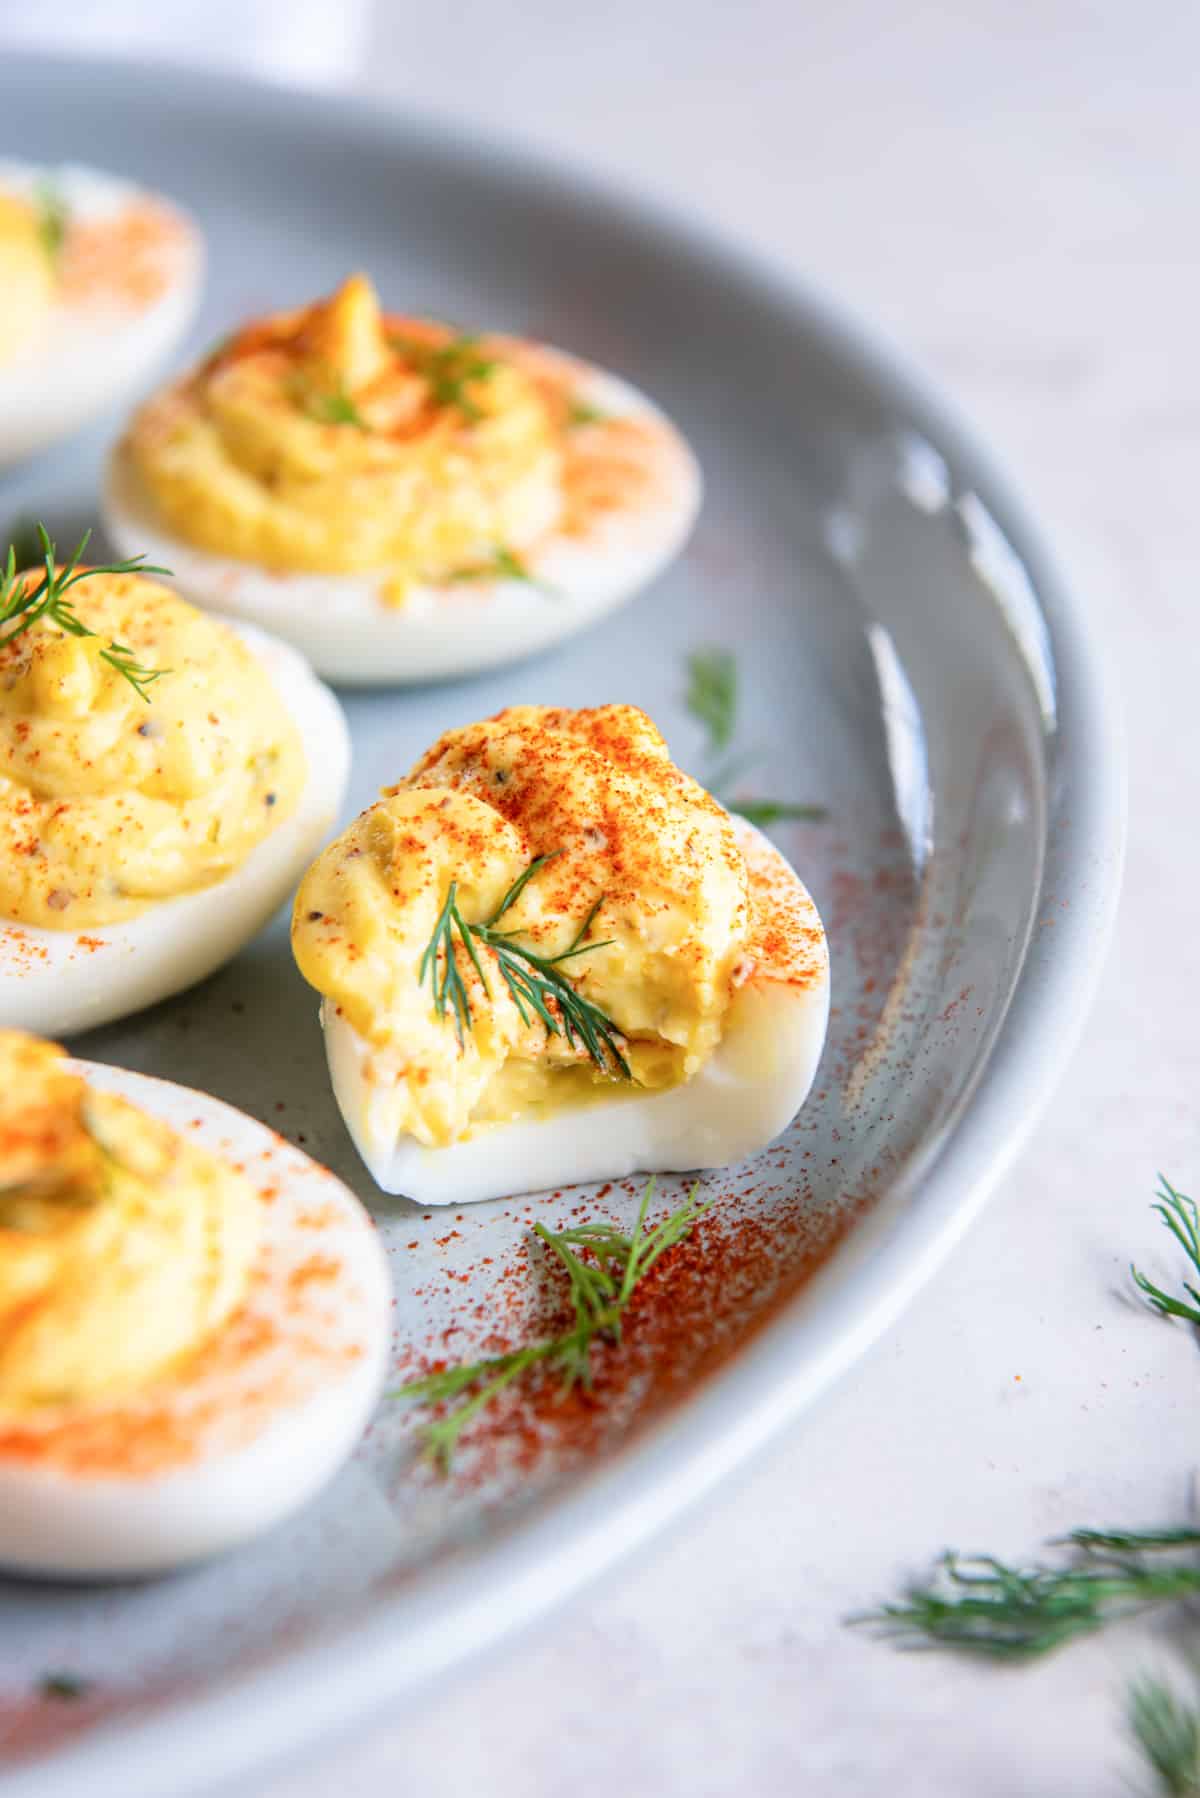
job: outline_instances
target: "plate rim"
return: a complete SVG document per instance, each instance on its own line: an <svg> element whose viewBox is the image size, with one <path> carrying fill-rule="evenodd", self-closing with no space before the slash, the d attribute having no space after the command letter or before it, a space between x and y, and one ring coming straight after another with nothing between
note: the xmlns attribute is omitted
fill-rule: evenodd
<svg viewBox="0 0 1200 1798"><path fill-rule="evenodd" d="M891 1241L875 1242L870 1218L776 1319L666 1420L532 1519L511 1522L425 1579L309 1645L280 1653L252 1672L230 1675L141 1719L96 1726L66 1746L0 1775L3 1798L55 1798L84 1778L92 1798L182 1798L329 1741L547 1613L696 1504L836 1381L893 1323L966 1232L1043 1113L1078 1040L1100 978L1117 909L1125 838L1126 782L1122 707L1110 661L1017 486L913 360L856 310L686 205L643 191L579 158L536 147L518 137L355 92L352 112L341 90L318 90L191 68L164 60L14 51L5 59L0 85L94 80L99 69L130 85L144 80L239 114L246 107L286 130L306 116L390 155L414 145L451 167L500 166L513 178L597 208L708 262L803 320L807 329L912 418L970 479L1021 554L1051 634L1073 719L1056 747L1056 791L1070 802L1069 826L1048 835L1039 898L1068 896L1051 932L1034 929L993 1047L956 1122L920 1177L920 1200Z"/></svg>

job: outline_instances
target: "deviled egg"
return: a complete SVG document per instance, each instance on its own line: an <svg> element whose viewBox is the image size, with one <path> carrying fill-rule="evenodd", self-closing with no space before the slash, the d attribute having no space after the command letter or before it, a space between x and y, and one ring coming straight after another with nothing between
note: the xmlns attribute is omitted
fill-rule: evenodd
<svg viewBox="0 0 1200 1798"><path fill-rule="evenodd" d="M378 1395L388 1340L390 1287L381 1247L363 1208L337 1179L262 1126L209 1097L147 1077L67 1059L52 1043L0 1029L0 1567L37 1574L113 1576L161 1571L236 1546L300 1508L350 1454Z"/></svg>
<svg viewBox="0 0 1200 1798"><path fill-rule="evenodd" d="M248 625L235 627L205 615L130 564L94 569L52 567L0 579L0 1025L66 1035L128 1014L200 980L232 956L284 901L337 817L348 778L350 750L342 709L295 650Z"/></svg>
<svg viewBox="0 0 1200 1798"><path fill-rule="evenodd" d="M673 765L663 739L644 712L619 704L585 712L522 706L446 735L319 857L300 885L293 913L293 948L301 972L319 992L332 1083L352 1138L379 1185L425 1204L459 1203L634 1173L724 1167L758 1150L785 1128L807 1095L822 1049L829 1007L829 960L820 918L803 884L776 849Z"/></svg>
<svg viewBox="0 0 1200 1798"><path fill-rule="evenodd" d="M200 291L204 262L201 236L192 221L167 199L113 176L78 166L48 168L0 160L0 468L29 457L77 429L107 407L127 400L175 345L192 319Z"/></svg>
<svg viewBox="0 0 1200 1798"><path fill-rule="evenodd" d="M151 397L136 414L112 458L106 490L106 526L116 543L167 560L189 599L251 619L298 644L320 674L351 683L406 682L466 673L518 658L577 631L629 598L673 558L689 532L701 495L697 463L660 410L627 383L560 352L505 336L467 336L446 325L384 313L369 281L359 274L323 302L246 325L190 373Z"/></svg>

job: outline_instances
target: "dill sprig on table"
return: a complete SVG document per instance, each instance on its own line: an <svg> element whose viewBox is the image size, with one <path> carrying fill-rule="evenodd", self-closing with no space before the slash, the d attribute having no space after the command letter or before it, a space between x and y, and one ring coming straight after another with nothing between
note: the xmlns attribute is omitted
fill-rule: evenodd
<svg viewBox="0 0 1200 1798"><path fill-rule="evenodd" d="M912 1583L900 1599L854 1617L853 1622L873 1624L904 1647L949 1647L989 1659L1032 1660L1078 1636L1090 1634L1110 1622L1164 1602L1200 1594L1200 1559L1160 1559L1173 1551L1200 1548L1200 1530L1172 1529L1140 1532L1079 1530L1061 1544L1074 1552L1063 1564L1010 1565L993 1556L944 1554L929 1581Z"/></svg>
<svg viewBox="0 0 1200 1798"><path fill-rule="evenodd" d="M1186 1604L1200 1595L1200 1524L1143 1530L1079 1528L1050 1544L1068 1551L1061 1562L1018 1567L989 1556L944 1555L929 1580L912 1584L899 1599L848 1619L852 1623L870 1623L903 1647L951 1649L998 1661L1029 1661L1103 1627L1167 1603ZM1186 1700L1160 1678L1144 1677L1126 1688L1126 1716L1129 1730L1162 1798L1200 1798L1200 1686L1195 1700ZM1200 1275L1200 1218L1195 1203L1162 1176L1154 1210ZM1184 1282L1189 1301L1171 1296L1131 1266L1134 1282L1158 1314L1200 1325L1200 1290Z"/></svg>
<svg viewBox="0 0 1200 1798"><path fill-rule="evenodd" d="M1176 1190L1166 1177L1159 1174L1160 1188L1153 1209L1182 1248L1194 1270L1200 1275L1200 1221L1194 1201ZM1130 1272L1135 1283L1153 1308L1164 1316L1180 1318L1200 1326L1200 1291L1184 1280L1183 1287L1191 1302L1170 1295L1162 1290L1131 1264Z"/></svg>
<svg viewBox="0 0 1200 1798"><path fill-rule="evenodd" d="M79 566L90 539L90 531L85 532L69 561L61 567L56 563L56 547L41 523L36 526L41 568L35 580L18 566L16 545L10 544L0 577L0 646L26 633L44 617L71 636L88 639L98 635L82 622L68 593L81 582L99 575L130 574L166 575L170 571L147 563L143 556L108 564L83 567ZM145 702L149 702L148 688L171 671L163 669L150 669L137 662L132 649L114 640L99 652L102 659L127 681Z"/></svg>
<svg viewBox="0 0 1200 1798"><path fill-rule="evenodd" d="M758 758L742 755L719 762L733 741L737 725L739 688L736 658L731 650L709 645L692 652L687 659L688 681L684 702L687 710L706 729L709 766L701 784L728 810L763 828L784 820L820 821L829 816L825 808L818 805L735 796L731 786L737 775Z"/></svg>
<svg viewBox="0 0 1200 1798"><path fill-rule="evenodd" d="M574 1315L572 1325L558 1335L503 1354L446 1368L406 1383L390 1395L433 1406L450 1406L423 1430L425 1452L443 1471L449 1467L464 1430L502 1392L538 1365L560 1377L563 1391L592 1386L592 1349L599 1341L620 1342L623 1315L638 1286L662 1255L685 1238L712 1202L697 1203L695 1186L683 1206L647 1229L644 1221L656 1182L651 1178L643 1193L634 1229L629 1235L610 1223L588 1223L557 1233L535 1223L533 1232L566 1276Z"/></svg>
<svg viewBox="0 0 1200 1798"><path fill-rule="evenodd" d="M1127 1695L1127 1722L1134 1740L1155 1778L1158 1791L1166 1798L1200 1798L1200 1711L1194 1703L1185 1700L1164 1680L1144 1676L1130 1685Z"/></svg>
<svg viewBox="0 0 1200 1798"><path fill-rule="evenodd" d="M584 941L603 903L603 893L597 898L565 951L546 957L514 940L519 933L495 928L538 872L563 851L559 850L535 858L511 886L491 915L479 923L467 923L457 903L457 881L452 881L419 966L419 979L430 982L438 1017L452 1015L460 1044L473 1023L469 996L455 954L456 937L469 958L489 999L491 991L477 945L490 948L524 1025L529 1026L536 1014L550 1035L564 1035L571 1048L583 1047L599 1071L633 1077L621 1048L622 1034L610 1018L574 987L560 969L567 962L610 945L610 939L591 944Z"/></svg>

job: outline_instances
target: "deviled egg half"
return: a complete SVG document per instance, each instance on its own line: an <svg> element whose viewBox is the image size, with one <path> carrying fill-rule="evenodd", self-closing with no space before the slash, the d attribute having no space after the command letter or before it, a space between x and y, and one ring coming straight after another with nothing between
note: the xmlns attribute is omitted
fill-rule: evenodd
<svg viewBox="0 0 1200 1798"><path fill-rule="evenodd" d="M293 912L293 947L300 970L319 992L332 1083L351 1135L377 1183L425 1204L459 1203L634 1173L724 1167L760 1149L785 1128L807 1095L822 1049L829 1007L829 963L822 925L805 887L776 849L678 769L646 714L617 704L585 712L522 706L446 735L317 859L301 884Z"/></svg>
<svg viewBox="0 0 1200 1798"><path fill-rule="evenodd" d="M251 626L232 626L197 610L130 564L94 570L49 562L43 569L0 579L0 1025L67 1035L133 1012L202 979L234 954L285 900L337 817L348 779L350 748L341 707L295 650Z"/></svg>
<svg viewBox="0 0 1200 1798"><path fill-rule="evenodd" d="M378 1396L389 1333L390 1286L383 1254L364 1209L338 1180L257 1122L202 1094L120 1070L69 1061L52 1043L0 1029L0 1568L38 1574L111 1576L159 1571L234 1547L298 1509L348 1457Z"/></svg>
<svg viewBox="0 0 1200 1798"><path fill-rule="evenodd" d="M189 374L152 396L135 415L110 464L105 503L106 528L123 550L141 549L172 566L182 590L196 603L244 616L297 643L321 674L350 683L408 682L471 672L515 659L572 634L628 599L674 557L690 530L700 499L700 473L685 443L660 410L627 383L562 353L510 337L464 335L448 325L383 313L371 283L359 274L323 302L247 324Z"/></svg>
<svg viewBox="0 0 1200 1798"><path fill-rule="evenodd" d="M175 345L191 321L199 297L204 261L202 239L194 223L171 201L114 176L78 166L46 167L0 160L0 468L21 461L76 430L108 406L126 401Z"/></svg>

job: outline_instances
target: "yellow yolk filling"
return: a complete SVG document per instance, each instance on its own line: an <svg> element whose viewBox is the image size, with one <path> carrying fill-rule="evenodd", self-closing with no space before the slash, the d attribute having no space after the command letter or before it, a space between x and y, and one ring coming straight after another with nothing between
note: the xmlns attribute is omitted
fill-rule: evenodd
<svg viewBox="0 0 1200 1798"><path fill-rule="evenodd" d="M274 827L295 808L307 769L298 732L262 665L235 633L145 577L94 575L72 588L70 597L92 636L75 637L47 619L0 645L0 918L71 931L130 919L157 901L206 887L230 874ZM148 690L149 704L102 655L111 640L128 648L142 665L165 672Z"/></svg>
<svg viewBox="0 0 1200 1798"><path fill-rule="evenodd" d="M120 1098L90 1090L70 1069L61 1049L20 1032L0 1031L0 1412L19 1413L38 1407L87 1402L142 1387L207 1340L232 1314L245 1292L259 1240L261 1205L251 1185L231 1169Z"/></svg>
<svg viewBox="0 0 1200 1798"><path fill-rule="evenodd" d="M369 1044L374 1078L391 1090L397 1129L430 1146L444 1145L483 1125L613 1092L666 1087L689 1079L718 1044L750 923L747 868L728 815L674 764L657 729L636 707L612 706L586 712L522 706L446 735L317 859L301 886L294 910L293 945L299 969ZM606 1015L621 1034L631 1084L607 1060L604 1068L533 1014L523 1019L490 945L477 945L483 978L456 938L455 961L469 998L471 1019L460 1044L451 1012L439 1016L429 975L420 966L453 880L459 912L469 924L487 920L535 857L554 854L504 915L501 927L546 958L564 953L596 906L580 955L564 965L573 987Z"/></svg>
<svg viewBox="0 0 1200 1798"><path fill-rule="evenodd" d="M440 325L383 316L371 283L355 275L328 300L249 325L182 381L153 396L134 418L121 457L162 526L190 544L278 571L389 572L397 600L410 581L472 575L493 565L499 550L520 551L554 525L562 508L560 430L537 382L494 348Z"/></svg>
<svg viewBox="0 0 1200 1798"><path fill-rule="evenodd" d="M8 361L40 333L55 300L55 270L42 238L36 208L17 196L0 191L0 365Z"/></svg>

